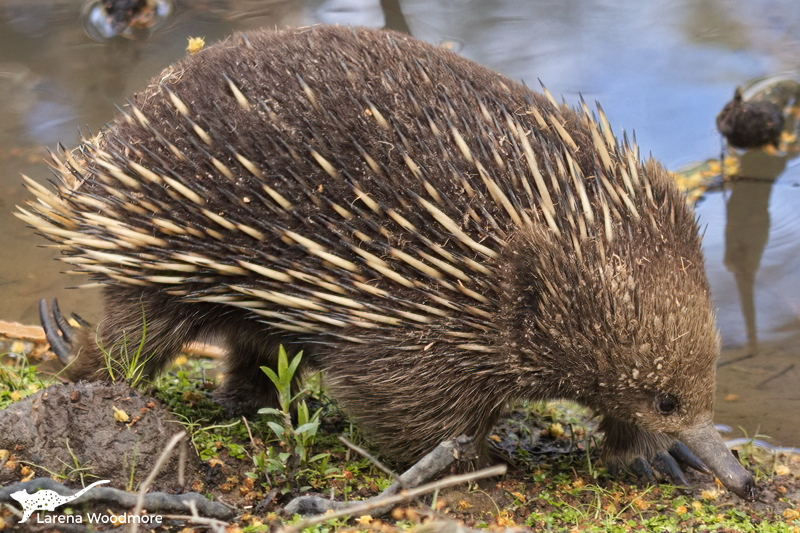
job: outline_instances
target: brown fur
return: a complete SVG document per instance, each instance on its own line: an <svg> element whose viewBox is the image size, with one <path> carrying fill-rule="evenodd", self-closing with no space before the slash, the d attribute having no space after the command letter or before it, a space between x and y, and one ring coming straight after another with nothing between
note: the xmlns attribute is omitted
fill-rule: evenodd
<svg viewBox="0 0 800 533"><path fill-rule="evenodd" d="M606 457L624 462L636 455L651 457L681 429L709 421L713 410L714 366L718 344L696 223L661 165L641 163L633 146L611 143L608 127L454 54L399 34L347 28L305 28L238 35L166 70L133 102L146 121L133 113L119 119L64 166L58 197L28 219L50 238L67 245L66 259L104 283L106 312L98 338L119 359L136 348L146 321L144 348L150 376L161 370L184 343L199 338L219 339L229 346L227 397L252 406L274 404L275 392L257 367L272 364L277 345L305 351L304 362L324 370L335 395L389 456L413 461L444 439L466 432L482 441L509 400L571 398L597 409L607 417ZM79 356L68 372L73 379L102 377L103 365L94 341L72 347ZM656 411L657 399L666 393L677 397L678 409L667 416ZM529 142L553 208L538 185L524 142ZM173 185L177 181L204 199L202 207ZM278 277L265 276L241 262L271 268ZM228 79L246 96L249 105L239 103ZM283 206L263 186L279 192L292 207ZM174 93L189 110L186 117L167 92ZM454 228L425 206L432 205L459 228ZM99 222L86 214L100 214L117 222ZM255 175L236 155L259 167ZM87 253L86 249L115 254L114 258ZM159 175L153 180L133 162Z"/></svg>

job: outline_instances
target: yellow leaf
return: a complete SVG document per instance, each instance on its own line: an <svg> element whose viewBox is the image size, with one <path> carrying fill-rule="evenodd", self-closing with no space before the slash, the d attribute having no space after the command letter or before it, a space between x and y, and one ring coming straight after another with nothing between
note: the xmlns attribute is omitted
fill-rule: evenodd
<svg viewBox="0 0 800 533"><path fill-rule="evenodd" d="M112 409L114 413L114 417L115 421L124 423L129 421L130 419L129 415L124 411L112 405Z"/></svg>

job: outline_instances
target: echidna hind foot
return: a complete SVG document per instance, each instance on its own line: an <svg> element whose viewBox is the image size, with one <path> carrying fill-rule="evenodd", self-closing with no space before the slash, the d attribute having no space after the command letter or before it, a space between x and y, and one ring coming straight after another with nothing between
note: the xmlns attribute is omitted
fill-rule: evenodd
<svg viewBox="0 0 800 533"><path fill-rule="evenodd" d="M63 333L61 338L53 338L54 331L47 331L51 345L66 345L69 351L66 357L69 361L62 375L71 381L125 379L134 375L145 381L152 380L169 364L187 343L197 340L213 340L228 348L224 363L225 381L212 396L229 414L250 414L262 407L279 407L275 386L259 366L275 367L278 346L284 345L291 358L296 352L292 346L292 338L284 333L274 334L255 322L247 311L207 303L189 304L179 298L153 291L144 291L117 286L109 286L104 289L104 318L97 328L86 327ZM54 308L56 318L60 323L58 308ZM296 374L298 378L304 374L301 367ZM293 388L299 390L299 378Z"/></svg>
<svg viewBox="0 0 800 533"><path fill-rule="evenodd" d="M331 395L358 420L361 428L384 453L401 464L411 464L442 442L461 435L472 437L480 465L488 465L490 458L487 437L505 408L512 383L502 371L476 373L473 369L453 363L458 354L450 346L433 342L412 357L388 343L365 346L348 346L318 356L321 366L326 369L326 381ZM425 337L416 336L398 344L425 343Z"/></svg>

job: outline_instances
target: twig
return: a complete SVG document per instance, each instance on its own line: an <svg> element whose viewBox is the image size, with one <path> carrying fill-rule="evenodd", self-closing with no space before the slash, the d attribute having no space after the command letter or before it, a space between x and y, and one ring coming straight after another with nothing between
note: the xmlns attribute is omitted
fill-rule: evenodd
<svg viewBox="0 0 800 533"><path fill-rule="evenodd" d="M456 460L464 460L463 456L468 455L470 459L475 455L472 439L463 435L454 439L440 443L436 448L425 456L395 480L391 485L375 498L379 498L389 496L406 487L415 487L431 479L436 475L445 470ZM290 515L297 514L308 515L319 514L345 507L348 504L330 499L326 499L318 496L300 496L289 502L283 509L284 514ZM386 513L392 509L388 508L381 511Z"/></svg>
<svg viewBox="0 0 800 533"><path fill-rule="evenodd" d="M258 448L250 428L247 420L246 417L242 416L241 418L247 431L250 441L251 445L252 445L254 450L257 450Z"/></svg>
<svg viewBox="0 0 800 533"><path fill-rule="evenodd" d="M451 440L441 443L431 452L426 455L405 472L379 495L386 496L407 487L415 487L431 479L437 474L446 470L453 462L473 459L476 455L472 442L472 438L462 435Z"/></svg>
<svg viewBox="0 0 800 533"><path fill-rule="evenodd" d="M143 508L145 494L159 472L169 458L172 451L177 444L186 437L187 433L183 430L173 436L167 444L164 450L159 457L156 463L147 477L140 487L137 498L136 504L132 513L138 516ZM136 533L137 528L137 524L131 523L130 533Z"/></svg>
<svg viewBox="0 0 800 533"><path fill-rule="evenodd" d="M387 496L380 496L366 500L360 503L344 507L337 510L303 520L286 531L299 531L304 528L336 518L353 515L358 515L381 508L390 508L400 503L412 500L417 497L437 490L473 481L479 479L505 474L507 465L497 465L492 467L467 474L450 476L438 481L407 490L400 493Z"/></svg>
<svg viewBox="0 0 800 533"><path fill-rule="evenodd" d="M196 506L193 502L189 502L188 505L192 515L166 515L165 518L182 520L210 527L215 533L225 533L226 528L229 524L223 521L199 516Z"/></svg>
<svg viewBox="0 0 800 533"><path fill-rule="evenodd" d="M0 337L4 337L10 339L32 342L38 344L45 344L48 342L45 334L43 330L40 326L34 326L0 320ZM221 359L225 354L225 350L218 346L199 342L192 342L187 344L183 347L182 352L193 357L200 357L214 359Z"/></svg>
<svg viewBox="0 0 800 533"><path fill-rule="evenodd" d="M394 480L400 482L404 489L406 487L398 475L363 448L353 443L343 435L341 435L337 438L344 444L367 459L377 468L393 478Z"/></svg>
<svg viewBox="0 0 800 533"><path fill-rule="evenodd" d="M224 532L229 523L224 521L212 518L208 518L197 515L161 515L163 518L173 520L181 520L200 525L207 526L216 532Z"/></svg>
<svg viewBox="0 0 800 533"><path fill-rule="evenodd" d="M180 445L179 451L178 466L178 483L182 490L185 483L185 473L187 450L187 444L186 439L182 439Z"/></svg>
<svg viewBox="0 0 800 533"><path fill-rule="evenodd" d="M193 505L203 516L224 520L233 516L235 512L221 502L213 502L196 493L186 493L178 495L161 492L146 493L143 507L150 512L182 512ZM136 504L138 495L121 490L101 486L95 488L72 501L73 505L102 502L124 509L132 509ZM32 480L15 484L0 488L0 502L11 502L11 494L21 490L31 493L44 489L54 491L64 496L74 495L78 490L69 488L51 478L37 478Z"/></svg>
<svg viewBox="0 0 800 533"><path fill-rule="evenodd" d="M47 339L42 328L38 326L29 326L14 322L8 322L0 319L0 336L12 339L32 342L37 343L47 343Z"/></svg>

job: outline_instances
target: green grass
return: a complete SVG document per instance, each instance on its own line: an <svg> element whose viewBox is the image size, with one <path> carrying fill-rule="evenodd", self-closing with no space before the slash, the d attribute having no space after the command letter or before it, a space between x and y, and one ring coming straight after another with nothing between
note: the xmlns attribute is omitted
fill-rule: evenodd
<svg viewBox="0 0 800 533"><path fill-rule="evenodd" d="M140 389L146 388L149 384L148 377L145 373L148 361L152 354L148 356L144 354L145 341L147 336L147 318L142 305L142 324L139 334L139 339L134 348L131 347L127 331L123 331L123 338L109 349L103 346L100 339L95 339L101 351L106 370L112 381L122 379L132 387Z"/></svg>

